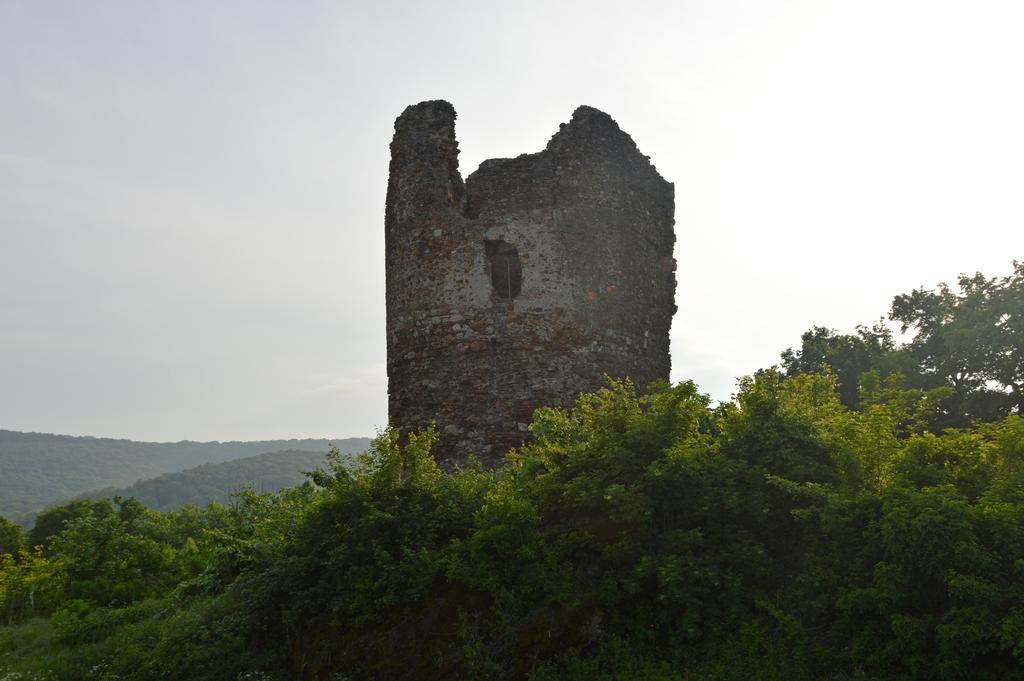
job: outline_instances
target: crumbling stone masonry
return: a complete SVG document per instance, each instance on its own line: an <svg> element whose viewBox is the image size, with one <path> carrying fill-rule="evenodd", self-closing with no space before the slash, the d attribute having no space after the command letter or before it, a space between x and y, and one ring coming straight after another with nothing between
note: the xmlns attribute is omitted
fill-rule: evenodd
<svg viewBox="0 0 1024 681"><path fill-rule="evenodd" d="M488 466L500 464L506 450L526 440L533 410L540 406L568 406L579 394L605 385L604 376L629 377L640 387L670 374L669 330L674 309L674 190L607 113L580 106L540 153L486 161L464 181L459 173L454 108L446 101L427 101L407 108L395 122L386 206L386 284L389 403L390 419L403 435L436 422L440 437L437 457L447 465L462 462L472 452Z"/></svg>

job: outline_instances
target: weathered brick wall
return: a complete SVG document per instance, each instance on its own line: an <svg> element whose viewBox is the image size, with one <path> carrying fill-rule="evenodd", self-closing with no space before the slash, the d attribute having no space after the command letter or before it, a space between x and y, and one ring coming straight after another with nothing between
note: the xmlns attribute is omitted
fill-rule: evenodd
<svg viewBox="0 0 1024 681"><path fill-rule="evenodd" d="M523 442L535 407L569 405L580 392L602 387L605 376L631 377L639 387L669 374L669 330L674 308L674 190L606 113L581 106L540 153L485 161L464 183L459 173L454 108L442 100L409 106L396 121L386 207L387 334L390 419L404 433L435 423L441 435L438 456L446 464L461 462L472 452L489 465L498 465L508 448Z"/></svg>

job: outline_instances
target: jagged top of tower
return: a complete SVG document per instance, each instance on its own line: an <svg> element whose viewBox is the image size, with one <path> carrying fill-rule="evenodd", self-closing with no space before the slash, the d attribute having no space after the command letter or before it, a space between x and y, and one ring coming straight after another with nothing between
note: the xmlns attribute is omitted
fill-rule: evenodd
<svg viewBox="0 0 1024 681"><path fill-rule="evenodd" d="M604 157L614 156L621 162L625 161L636 170L648 170L664 182L647 155L641 154L632 138L624 132L610 115L592 106L582 105L575 109L569 122L561 124L542 151L524 154L514 158L496 158L483 161L478 169L470 176L489 171L508 162L543 155L558 157L579 157L589 155ZM451 102L441 99L424 101L407 107L395 122L396 141L408 134L427 134L435 138L442 138L451 144L449 152L458 153L454 130L457 113ZM457 161L449 161L449 165L457 165Z"/></svg>

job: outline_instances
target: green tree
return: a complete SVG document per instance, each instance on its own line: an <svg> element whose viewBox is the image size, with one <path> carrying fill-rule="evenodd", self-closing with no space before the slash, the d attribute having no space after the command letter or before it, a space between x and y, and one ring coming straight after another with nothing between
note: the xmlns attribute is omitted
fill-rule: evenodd
<svg viewBox="0 0 1024 681"><path fill-rule="evenodd" d="M802 374L819 372L827 365L836 376L838 393L843 404L854 409L859 403L859 384L861 375L872 370L884 368L886 373L906 369L901 364L891 332L881 321L870 327L859 326L854 334L840 334L834 330L816 326L803 333L799 349L789 348L781 354L782 366L787 376L792 377Z"/></svg>
<svg viewBox="0 0 1024 681"><path fill-rule="evenodd" d="M28 535L28 545L32 547L39 546L43 547L44 554L50 555L49 545L51 539L60 533L68 522L93 515L113 512L109 501L103 500L77 499L64 504L49 507L38 515L33 526Z"/></svg>
<svg viewBox="0 0 1024 681"><path fill-rule="evenodd" d="M10 521L3 517L0 517L0 555L8 554L17 555L24 546L24 534L20 526Z"/></svg>
<svg viewBox="0 0 1024 681"><path fill-rule="evenodd" d="M898 344L882 320L869 328L860 326L854 334L844 334L822 327L813 327L801 336L801 347L782 352L782 367L788 377L821 372L826 366L836 377L840 400L849 408L861 408L861 379L874 371L882 381L899 374L908 387L925 390L950 388L930 417L929 426L936 433L947 427L965 427L972 423L997 421L1009 413L1024 413L1024 263L1015 261L1012 275L991 279L979 274L959 276L955 288L943 283L932 289L920 289L894 297L888 319L900 325L901 332L912 334L904 344Z"/></svg>
<svg viewBox="0 0 1024 681"><path fill-rule="evenodd" d="M174 548L141 532L143 519L153 513L130 498L117 500L117 508L108 501L94 507L89 514L65 522L63 531L51 539L49 549L58 558L67 580L67 597L102 604L126 604L142 598L159 594L176 584L183 575L179 571Z"/></svg>
<svg viewBox="0 0 1024 681"><path fill-rule="evenodd" d="M956 290L943 283L935 289L918 289L894 299L889 319L900 323L903 331L913 330L914 336L903 348L925 375L933 378L937 385L950 385L955 391L946 401L949 425L963 425L973 420L993 421L1010 412L1024 413L1024 262L1014 262L1014 274L999 278L988 278L979 273L959 276Z"/></svg>
<svg viewBox="0 0 1024 681"><path fill-rule="evenodd" d="M40 614L49 613L62 596L63 581L59 572L60 564L43 556L42 551L38 548L31 552L24 549L17 556L9 554L0 555L0 621L8 625Z"/></svg>

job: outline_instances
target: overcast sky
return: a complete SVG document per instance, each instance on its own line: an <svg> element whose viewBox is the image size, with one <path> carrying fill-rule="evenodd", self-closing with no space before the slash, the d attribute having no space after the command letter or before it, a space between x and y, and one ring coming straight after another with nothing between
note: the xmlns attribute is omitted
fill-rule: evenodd
<svg viewBox="0 0 1024 681"><path fill-rule="evenodd" d="M183 2L0 0L0 428L158 440L370 435L386 421L383 214L392 123L407 104L444 97L456 106L464 177L484 159L537 151L581 103L609 112L675 186L679 309L672 328L673 379L693 378L716 398L729 398L737 377L771 364L813 323L847 330L885 314L893 295L976 271L1003 276L1024 253L1024 11L1021 2L680 0L668 2Z"/></svg>

